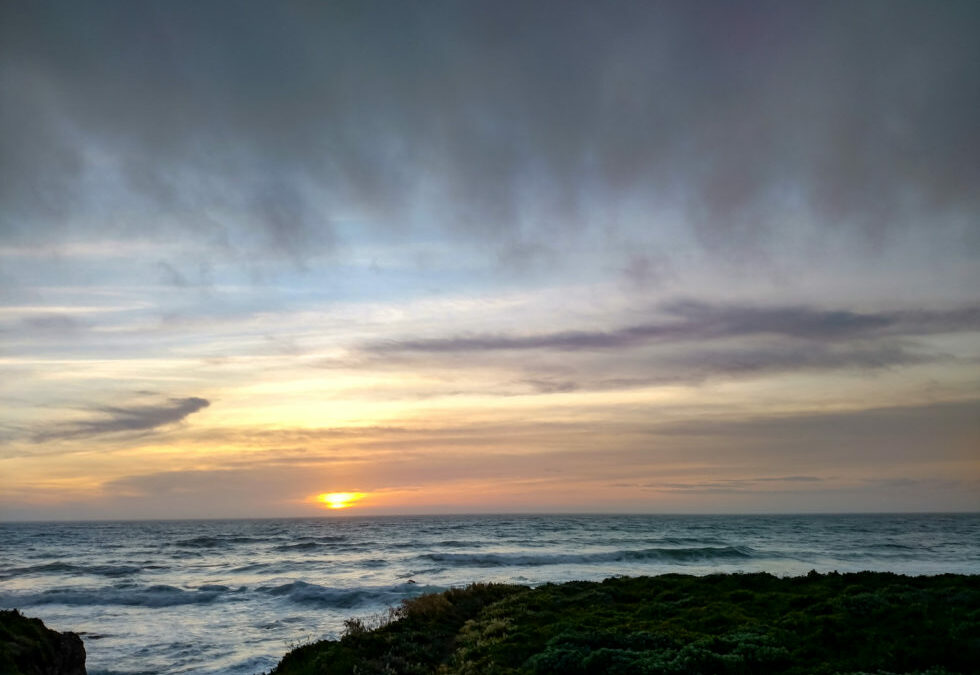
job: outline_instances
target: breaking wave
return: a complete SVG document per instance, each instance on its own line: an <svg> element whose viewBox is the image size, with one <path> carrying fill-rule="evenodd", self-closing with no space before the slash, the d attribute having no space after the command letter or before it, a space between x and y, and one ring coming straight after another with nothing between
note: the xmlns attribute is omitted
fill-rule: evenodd
<svg viewBox="0 0 980 675"><path fill-rule="evenodd" d="M284 597L293 602L329 608L349 609L362 606L395 604L404 598L423 594L443 591L443 587L406 583L373 587L343 588L328 587L301 581L294 581L286 584L259 587L255 590L274 596Z"/></svg>
<svg viewBox="0 0 980 675"><path fill-rule="evenodd" d="M44 564L12 568L0 573L0 579L30 574L85 574L112 577L126 576L138 573L144 569L138 566L106 564L100 565L82 565L60 562L52 562Z"/></svg>
<svg viewBox="0 0 980 675"><path fill-rule="evenodd" d="M77 606L113 605L150 607L155 608L194 604L211 603L226 595L244 592L244 587L234 590L227 586L219 585L206 585L194 590L186 590L167 585L155 585L147 587L127 589L107 588L52 589L38 593L14 593L0 595L0 606L17 606L21 607L54 604Z"/></svg>
<svg viewBox="0 0 980 675"><path fill-rule="evenodd" d="M342 536L323 536L314 538L307 538L297 542L278 545L273 548L274 551L282 552L315 550L323 548L335 549L337 544L348 541L348 537Z"/></svg>
<svg viewBox="0 0 980 675"><path fill-rule="evenodd" d="M721 547L669 548L651 548L639 550L622 550L603 552L575 554L569 553L546 554L510 553L428 553L417 556L421 559L457 567L490 567L539 566L569 564L587 564L621 562L640 562L685 564L709 561L744 560L758 556L758 552L746 546L726 546Z"/></svg>

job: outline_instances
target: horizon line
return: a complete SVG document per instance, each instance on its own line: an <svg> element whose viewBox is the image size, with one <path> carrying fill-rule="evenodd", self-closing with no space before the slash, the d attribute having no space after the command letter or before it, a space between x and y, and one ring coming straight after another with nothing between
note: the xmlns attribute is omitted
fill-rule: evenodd
<svg viewBox="0 0 980 675"><path fill-rule="evenodd" d="M196 521L200 522L274 520L345 520L383 518L449 518L472 517L601 517L605 516L636 517L771 517L775 516L798 517L841 516L980 516L980 509L971 511L844 511L836 512L824 511L802 512L643 512L476 512L442 513L367 514L327 513L316 515L276 516L238 516L216 517L212 516L143 518L84 518L76 519L0 520L0 525L17 524L111 523L160 522L179 522Z"/></svg>

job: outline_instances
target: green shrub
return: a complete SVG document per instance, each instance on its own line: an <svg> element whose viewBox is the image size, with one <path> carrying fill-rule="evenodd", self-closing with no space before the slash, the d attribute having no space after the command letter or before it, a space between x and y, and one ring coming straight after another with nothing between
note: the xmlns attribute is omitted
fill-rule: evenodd
<svg viewBox="0 0 980 675"><path fill-rule="evenodd" d="M481 584L406 601L381 621L350 621L342 640L305 646L285 657L275 675L358 673L465 675L596 675L716 673L722 675L769 673L832 675L836 673L927 673L934 675L977 673L980 651L980 576L905 577L875 573L811 575L782 579L766 574L712 575L704 578L678 575L545 585L537 588Z"/></svg>

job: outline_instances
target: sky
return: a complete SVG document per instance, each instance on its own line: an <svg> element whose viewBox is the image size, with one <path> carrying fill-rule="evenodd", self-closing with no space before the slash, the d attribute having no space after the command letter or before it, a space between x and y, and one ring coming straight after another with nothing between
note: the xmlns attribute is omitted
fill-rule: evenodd
<svg viewBox="0 0 980 675"><path fill-rule="evenodd" d="M704 513L980 510L980 5L973 1L685 2L472 1L332 2L37 0L0 4L0 519L249 517L486 512ZM360 495L347 509L331 510L327 492Z"/></svg>

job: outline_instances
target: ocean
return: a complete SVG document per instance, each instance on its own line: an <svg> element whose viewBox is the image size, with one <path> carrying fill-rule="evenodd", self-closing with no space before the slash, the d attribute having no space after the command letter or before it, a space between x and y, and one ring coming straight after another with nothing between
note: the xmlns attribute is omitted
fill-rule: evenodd
<svg viewBox="0 0 980 675"><path fill-rule="evenodd" d="M329 517L314 519L29 523L0 523L0 605L44 620L51 628L80 632L85 642L89 675L130 675L197 674L254 675L271 669L290 647L316 639L339 636L345 618L371 616L409 597L483 580L534 585L572 580L598 580L617 575L704 574L766 571L781 576L830 571L890 571L903 574L980 573L980 514L915 514L911 515L699 516L598 515L501 515L390 517Z"/></svg>

